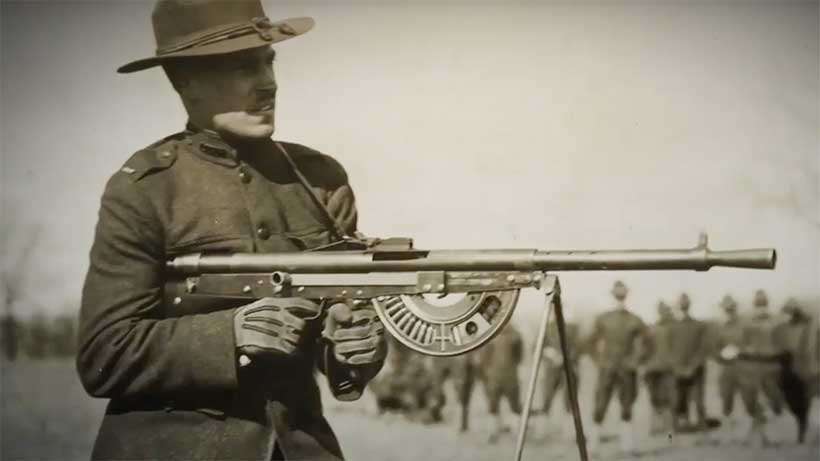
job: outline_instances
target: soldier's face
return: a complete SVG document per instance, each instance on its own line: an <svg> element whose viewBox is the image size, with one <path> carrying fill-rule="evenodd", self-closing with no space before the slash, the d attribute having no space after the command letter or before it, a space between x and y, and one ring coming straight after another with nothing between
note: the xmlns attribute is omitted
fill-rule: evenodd
<svg viewBox="0 0 820 461"><path fill-rule="evenodd" d="M680 307L680 309L685 311L689 309L690 305L690 300L688 296L682 295L684 296L681 296L679 301Z"/></svg>
<svg viewBox="0 0 820 461"><path fill-rule="evenodd" d="M179 90L182 95L192 121L199 126L205 128L213 128L213 117L222 114L240 113L262 116L263 122L273 126L277 86L273 70L274 50L268 47L262 47L229 54L199 59L193 66L187 69L183 77L184 83Z"/></svg>

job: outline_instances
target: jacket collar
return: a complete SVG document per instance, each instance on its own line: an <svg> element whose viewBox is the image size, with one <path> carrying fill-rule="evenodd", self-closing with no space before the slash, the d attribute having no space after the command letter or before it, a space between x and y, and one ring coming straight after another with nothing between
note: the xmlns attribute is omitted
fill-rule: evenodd
<svg viewBox="0 0 820 461"><path fill-rule="evenodd" d="M189 121L186 126L187 142L197 156L211 162L230 167L234 167L239 165L239 155L238 150L227 142L216 132L197 127Z"/></svg>

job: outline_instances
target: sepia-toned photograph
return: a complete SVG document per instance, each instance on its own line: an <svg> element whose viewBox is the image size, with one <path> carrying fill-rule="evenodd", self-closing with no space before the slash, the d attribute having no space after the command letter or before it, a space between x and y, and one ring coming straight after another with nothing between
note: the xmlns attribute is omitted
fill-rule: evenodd
<svg viewBox="0 0 820 461"><path fill-rule="evenodd" d="M0 461L254 461L819 460L820 456L820 0L0 0L0 262Z"/></svg>

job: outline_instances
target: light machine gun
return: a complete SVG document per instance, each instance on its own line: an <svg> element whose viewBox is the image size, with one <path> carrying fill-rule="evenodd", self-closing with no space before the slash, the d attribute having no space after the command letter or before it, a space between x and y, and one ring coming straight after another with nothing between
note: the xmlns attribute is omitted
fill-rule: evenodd
<svg viewBox="0 0 820 461"><path fill-rule="evenodd" d="M705 271L715 266L763 269L773 269L776 261L775 249L712 251L708 249L706 236L702 235L698 245L690 249L547 251L529 249L497 250L415 250L410 239L399 238L366 241L346 240L307 252L254 254L194 254L180 256L168 261L167 269L180 283L173 300L176 305L195 304L201 297L247 300L265 297L299 297L312 299L371 303L388 331L410 349L432 356L454 356L476 349L492 339L505 325L513 313L521 288L537 288L545 294L545 308L536 342L526 401L522 414L516 450L516 460L521 458L548 323L554 309L562 352L568 357L558 278L549 273L555 271L673 270ZM587 455L575 386L569 368L565 367L581 459L586 461ZM447 295L462 295L450 303Z"/></svg>

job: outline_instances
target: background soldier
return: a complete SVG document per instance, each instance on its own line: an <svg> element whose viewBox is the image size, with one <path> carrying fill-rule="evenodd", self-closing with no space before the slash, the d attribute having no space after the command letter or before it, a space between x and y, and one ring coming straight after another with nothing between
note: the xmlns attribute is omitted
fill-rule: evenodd
<svg viewBox="0 0 820 461"><path fill-rule="evenodd" d="M459 421L459 432L465 432L469 430L470 414L469 409L472 395L478 373L478 364L479 352L473 352L453 357L447 357L433 358L434 393L434 412L441 420L441 411L446 402L444 386L448 380L452 380L454 390L460 412Z"/></svg>
<svg viewBox="0 0 820 461"><path fill-rule="evenodd" d="M779 349L784 356L781 362L783 368L781 373L780 382L786 402L790 410L794 415L798 424L798 443L803 443L808 425L809 410L811 406L813 396L817 393L819 376L818 371L820 364L820 352L818 352L818 331L812 319L802 308L796 299L791 298L786 301L781 311L788 316L788 320L774 328L774 336Z"/></svg>
<svg viewBox="0 0 820 461"><path fill-rule="evenodd" d="M392 336L388 335L390 343L390 351L388 355L386 369L371 383L370 387L375 396L378 410L380 414L390 411L397 411L407 415L412 419L429 420L430 409L434 399L434 385L432 376L426 364L423 356L409 349Z"/></svg>
<svg viewBox="0 0 820 461"><path fill-rule="evenodd" d="M644 378L649 394L652 411L650 422L650 435L656 435L662 433L667 433L673 429L675 404L677 403L675 377L672 364L672 352L675 346L671 339L670 331L675 320L671 307L661 300L657 306L658 320L651 328L650 334L653 346L652 353L646 365Z"/></svg>
<svg viewBox="0 0 820 461"><path fill-rule="evenodd" d="M736 360L735 367L739 377L741 395L747 410L752 419L750 429L747 434L747 442L758 442L765 446L770 443L766 431L767 420L763 406L759 404L758 395L761 390L768 397L774 412L778 415L782 413L783 400L779 383L780 367L777 361L777 348L774 338L775 323L768 311L768 298L763 290L758 290L754 296L754 313L742 322L740 348L736 353L730 348L724 348L720 355L726 360Z"/></svg>
<svg viewBox="0 0 820 461"><path fill-rule="evenodd" d="M598 367L598 377L595 394L595 406L589 440L591 447L595 448L600 441L600 427L605 417L607 409L613 393L617 387L621 410L621 420L620 437L622 450L626 452L634 452L634 445L632 421L632 408L637 397L637 368L648 354L648 329L640 318L628 310L625 301L628 291L626 286L620 281L616 281L611 291L617 303L615 308L596 316L592 334L588 340L587 347L592 353Z"/></svg>
<svg viewBox="0 0 820 461"><path fill-rule="evenodd" d="M521 407L518 368L523 358L523 341L519 332L512 323L508 323L493 340L479 350L480 358L480 370L488 400L489 413L494 417L495 427L490 436L490 442L496 441L501 434L510 430L504 422L504 418L500 411L500 405L502 398L506 399L512 412L520 415Z"/></svg>
<svg viewBox="0 0 820 461"><path fill-rule="evenodd" d="M237 301L217 300L209 305L192 305L163 296L170 291L163 267L171 254L206 251L288 252L319 246L356 231L357 214L354 197L343 168L332 158L300 145L272 142L277 87L272 66L274 52L269 45L307 32L314 23L309 17L270 22L258 0L159 0L152 15L158 55L122 66L119 72L132 72L161 64L190 116L187 129L157 142L133 155L105 186L82 299L77 366L82 383L92 396L111 398L94 447L93 459L341 459L341 450L322 412L319 390L314 377L315 367L325 372L336 397L353 400L381 367L386 349L382 326L371 307L336 304L325 310L311 300L296 298L266 298L237 307ZM297 167L310 184L298 180Z"/></svg>
<svg viewBox="0 0 820 461"><path fill-rule="evenodd" d="M741 391L744 385L743 367L739 366L735 359L742 347L743 335L743 325L739 315L736 301L729 295L725 295L720 304L726 318L715 331L715 345L716 359L722 366L718 379L719 391L722 402L722 414L728 421L727 426L731 429L736 429L737 421L733 416L734 402L736 394Z"/></svg>
<svg viewBox="0 0 820 461"><path fill-rule="evenodd" d="M760 389L766 397L774 414L781 416L784 404L784 398L779 384L780 366L775 359L779 351L774 332L777 322L770 313L768 295L762 290L757 290L754 296L754 312L745 324L743 332L744 353L750 357L757 359L755 379Z"/></svg>
<svg viewBox="0 0 820 461"><path fill-rule="evenodd" d="M674 422L676 429L682 429L689 426L689 410L690 402L694 401L697 414L697 420L696 429L701 430L706 429L706 414L704 397L705 377L705 363L708 344L707 337L707 326L704 322L694 319L690 314L691 301L687 294L683 293L679 299L679 307L681 318L673 323L670 331L671 341L673 345L671 358L676 382L676 397Z"/></svg>

